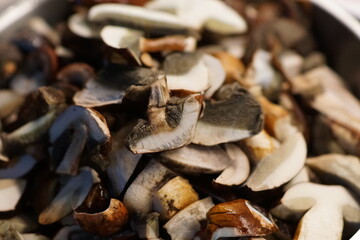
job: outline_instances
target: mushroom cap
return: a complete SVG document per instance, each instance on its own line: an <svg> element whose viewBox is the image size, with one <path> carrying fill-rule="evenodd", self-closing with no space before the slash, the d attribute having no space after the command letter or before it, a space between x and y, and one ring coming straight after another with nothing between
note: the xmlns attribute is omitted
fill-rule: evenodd
<svg viewBox="0 0 360 240"><path fill-rule="evenodd" d="M113 198L110 201L109 207L105 210L101 212L95 213L89 213L74 211L74 218L81 228L88 232L94 233L100 235L106 236L110 236L121 230L127 224L128 218L128 212L126 208L121 201Z"/></svg>

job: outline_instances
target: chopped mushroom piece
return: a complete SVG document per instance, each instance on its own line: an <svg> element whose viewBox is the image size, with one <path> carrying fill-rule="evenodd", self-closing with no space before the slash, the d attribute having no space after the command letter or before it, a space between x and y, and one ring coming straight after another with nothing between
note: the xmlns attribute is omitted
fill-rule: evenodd
<svg viewBox="0 0 360 240"><path fill-rule="evenodd" d="M195 201L199 200L199 196L194 190L189 182L185 179L181 177L177 176L168 182L154 194L154 210L160 213L160 217L162 220L166 220L170 219L177 213Z"/></svg>
<svg viewBox="0 0 360 240"><path fill-rule="evenodd" d="M128 212L126 208L121 201L116 199L112 198L109 205L107 209L101 212L95 213L90 213L82 212L75 210L74 214L74 218L81 228L88 232L104 236L110 236L120 231L127 224L128 218Z"/></svg>
<svg viewBox="0 0 360 240"><path fill-rule="evenodd" d="M185 146L178 149L167 151L162 152L159 159L163 164L176 171L183 173L198 175L199 174L203 174L219 173L225 169L229 164L231 160L227 153L219 146L215 146L209 147L191 144Z"/></svg>
<svg viewBox="0 0 360 240"><path fill-rule="evenodd" d="M228 143L229 144L225 144L225 148L228 155L231 160L228 167L214 180L214 182L219 184L232 186L230 185L239 185L243 183L248 178L250 171L250 165L249 160L245 153L239 147L234 144Z"/></svg>
<svg viewBox="0 0 360 240"><path fill-rule="evenodd" d="M25 190L26 185L27 181L23 179L0 179L0 212L12 211L15 210L16 206Z"/></svg>
<svg viewBox="0 0 360 240"><path fill-rule="evenodd" d="M59 173L75 175L77 173L80 160L80 158L84 150L87 150L88 154L91 154L91 159L102 167L106 164L102 163L101 154L109 153L110 147L110 132L103 116L94 110L78 106L70 106L57 118L51 127L49 133L50 141L53 145L50 150L51 155L55 162L60 162L56 171ZM70 135L71 140L68 139Z"/></svg>
<svg viewBox="0 0 360 240"><path fill-rule="evenodd" d="M193 36L171 35L159 38L152 38L152 39L144 37L140 38L139 46L141 51L144 52L163 52L161 51L167 52L180 51L189 52L193 52L195 49L197 44L196 40Z"/></svg>
<svg viewBox="0 0 360 240"><path fill-rule="evenodd" d="M203 115L199 120L196 126L195 135L192 141L193 143L202 145L211 146L221 143L237 141L249 137L258 133L261 131L263 124L263 116L261 108L258 102L251 96L249 92L244 89L241 89L231 94L228 98L214 102L210 101L206 101L206 106Z"/></svg>
<svg viewBox="0 0 360 240"><path fill-rule="evenodd" d="M0 119L6 117L12 113L17 109L20 107L24 100L24 98L13 91L9 90L0 90Z"/></svg>
<svg viewBox="0 0 360 240"><path fill-rule="evenodd" d="M139 238L144 239L159 239L159 213L155 212L150 212L139 222L134 226L135 229L138 233Z"/></svg>
<svg viewBox="0 0 360 240"><path fill-rule="evenodd" d="M271 216L262 209L252 204L248 201L243 199L239 199L232 201L218 204L211 208L206 214L208 222L205 234L205 240L213 240L230 237L257 236L265 236L277 231L278 229Z"/></svg>
<svg viewBox="0 0 360 240"><path fill-rule="evenodd" d="M325 183L336 184L342 184L350 188L360 196L360 159L357 157L349 155L333 154L326 154L316 157L308 158L306 161L306 165L313 169L317 174Z"/></svg>
<svg viewBox="0 0 360 240"><path fill-rule="evenodd" d="M210 208L214 205L210 197L194 202L179 212L170 219L164 226L167 231L173 240L184 240L193 239L195 235L201 228L200 221L206 219L206 214Z"/></svg>
<svg viewBox="0 0 360 240"><path fill-rule="evenodd" d="M272 210L272 213L276 216L282 218L290 218L295 215L299 216L299 214L305 213L298 224L296 233L294 239L298 240L315 239L327 239L332 240L341 239L344 223L343 218L347 221L360 224L360 206L347 190L341 186L331 186L312 183L298 183L287 190L281 201L281 205Z"/></svg>
<svg viewBox="0 0 360 240"><path fill-rule="evenodd" d="M94 170L88 168L84 168L80 170L79 175L71 177L64 187L60 191L52 201L49 206L41 212L38 219L39 223L47 225L53 223L57 221L68 214L74 209L78 207L85 199L94 183L99 182L98 177Z"/></svg>
<svg viewBox="0 0 360 240"><path fill-rule="evenodd" d="M179 17L179 21L198 30L205 28L213 32L220 34L239 34L245 32L247 29L246 21L234 10L221 1L217 0L209 0L205 2L203 1L181 0L174 0L170 1L166 0L155 0L147 3L145 7L152 9L161 10L169 12L173 12Z"/></svg>
<svg viewBox="0 0 360 240"><path fill-rule="evenodd" d="M77 35L84 38L99 38L100 36L100 28L94 24L93 24L87 20L87 16L84 12L80 12L71 16L68 21L68 26L71 31Z"/></svg>
<svg viewBox="0 0 360 240"><path fill-rule="evenodd" d="M201 95L197 94L193 94L183 98L174 97L170 98L168 90L164 81L158 81L152 85L148 108L148 121L140 119L127 138L125 142L126 146L134 153L148 153L174 149L178 148L190 143L193 137L197 120L199 116L201 108Z"/></svg>
<svg viewBox="0 0 360 240"><path fill-rule="evenodd" d="M154 34L155 33L163 35L166 34L188 34L191 32L190 25L183 24L183 21L173 14L163 12L144 8L136 6L127 5L123 4L117 4L105 3L96 5L91 8L88 13L88 19L92 22L103 22L108 20L119 23L119 25L131 27L136 28L143 30L146 34L150 33Z"/></svg>

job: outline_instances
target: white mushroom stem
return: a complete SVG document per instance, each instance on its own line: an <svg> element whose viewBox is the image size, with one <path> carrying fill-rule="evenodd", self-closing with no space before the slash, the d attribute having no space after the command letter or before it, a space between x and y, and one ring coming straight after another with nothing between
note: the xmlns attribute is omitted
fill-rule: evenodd
<svg viewBox="0 0 360 240"><path fill-rule="evenodd" d="M71 178L55 197L47 208L41 212L38 220L40 224L49 224L53 223L57 221L68 214L74 209L78 207L84 200L88 194L93 184L100 181L95 171L91 169L87 168L83 168L77 176Z"/></svg>
<svg viewBox="0 0 360 240"><path fill-rule="evenodd" d="M167 222L164 227L167 231L173 240L183 240L192 239L195 235L201 228L199 221L206 219L206 214L209 209L214 205L210 197L197 201L193 203L178 213Z"/></svg>
<svg viewBox="0 0 360 240"><path fill-rule="evenodd" d="M231 160L228 167L215 179L215 182L220 184L227 185L239 185L243 183L248 177L250 172L250 165L249 160L245 153L237 146L234 144L227 143L225 146L226 151L229 156Z"/></svg>
<svg viewBox="0 0 360 240"><path fill-rule="evenodd" d="M297 233L295 239L299 240L314 239L321 239L336 240L341 238L343 227L343 218L348 221L360 223L360 206L344 187L340 186L329 186L311 183L300 183L291 187L285 194L281 200L281 202L288 210L296 212L306 212L300 221L298 225Z"/></svg>

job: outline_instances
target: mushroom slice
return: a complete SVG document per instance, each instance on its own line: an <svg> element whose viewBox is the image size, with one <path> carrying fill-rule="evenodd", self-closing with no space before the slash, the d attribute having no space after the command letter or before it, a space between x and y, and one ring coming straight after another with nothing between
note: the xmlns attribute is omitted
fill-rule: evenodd
<svg viewBox="0 0 360 240"><path fill-rule="evenodd" d="M206 214L210 208L214 206L214 205L210 197L197 201L191 204L179 212L170 219L164 226L167 231L173 240L178 240L193 239L196 233L200 231L201 227L199 222L206 219Z"/></svg>
<svg viewBox="0 0 360 240"><path fill-rule="evenodd" d="M195 50L196 46L196 38L192 36L173 35L169 35L171 36L167 36L158 38L143 38L145 37L140 38L140 50L143 52L168 52L179 51L192 52Z"/></svg>
<svg viewBox="0 0 360 240"><path fill-rule="evenodd" d="M323 185L312 183L298 183L287 190L281 201L281 205L272 210L272 213L276 216L282 218L287 218L292 217L292 214L298 215L304 213L304 214L298 224L297 230L294 239L300 240L311 239L341 239L343 227L343 218L347 221L356 223L360 223L360 206L347 190L341 186L335 186ZM280 206L285 206L283 207L277 208ZM280 209L283 211L276 211Z"/></svg>
<svg viewBox="0 0 360 240"><path fill-rule="evenodd" d="M180 19L180 21L198 30L205 28L213 32L220 34L239 34L244 32L248 29L246 23L242 17L234 10L221 1L217 0L200 1L182 0L175 0L171 1L163 0L155 0L146 4L145 7L152 9L163 10L163 11L174 12ZM204 8L205 4L207 8Z"/></svg>
<svg viewBox="0 0 360 240"><path fill-rule="evenodd" d="M261 108L259 104L245 89L237 91L227 98L216 102L206 101L206 106L202 118L200 118L196 126L195 134L192 142L197 144L209 146L221 143L237 141L256 134L261 131L263 122L263 116Z"/></svg>
<svg viewBox="0 0 360 240"><path fill-rule="evenodd" d="M118 232L127 224L128 218L128 212L126 208L121 201L113 198L110 201L109 207L105 210L101 212L95 213L78 212L80 211L75 210L74 214L74 218L81 228L88 232L90 232L99 235L105 236L109 236L114 234Z"/></svg>
<svg viewBox="0 0 360 240"><path fill-rule="evenodd" d="M212 97L213 95L221 86L224 83L226 75L225 71L220 61L216 58L210 55L206 54L203 57L204 64L206 65L209 71L209 76L210 88L205 91L205 97L208 98Z"/></svg>
<svg viewBox="0 0 360 240"><path fill-rule="evenodd" d="M85 108L80 106L70 106L57 118L51 127L49 133L49 138L52 145L54 146L50 149L52 157L55 161L61 161L56 171L59 173L70 174L74 175L77 173L80 157L85 149L91 154L91 158L93 161L97 161L100 153L101 154L107 153L110 149L110 132L104 118L99 113L94 110ZM64 147L64 142L70 142L67 138L69 134L72 139L65 151ZM103 165L100 161L96 163Z"/></svg>
<svg viewBox="0 0 360 240"><path fill-rule="evenodd" d="M152 71L150 69L132 66L126 66L114 64L110 64L98 72L96 79L87 82L85 89L76 93L73 99L74 103L86 107L97 107L112 104L120 104L125 96L130 96L133 101L140 97L141 99L146 98L150 91L150 84L156 81L164 78L164 73L160 71ZM137 98L131 96L132 91L132 87L136 87L138 91L135 94ZM146 97L141 97L145 95Z"/></svg>
<svg viewBox="0 0 360 240"><path fill-rule="evenodd" d="M278 229L271 216L259 207L252 204L248 201L243 199L238 199L233 201L218 204L211 208L206 214L208 222L205 234L205 239L209 239L213 240L230 237L257 236L264 236L277 231Z"/></svg>
<svg viewBox="0 0 360 240"><path fill-rule="evenodd" d="M360 159L357 157L349 155L333 154L327 154L316 157L308 158L306 161L306 165L307 165L316 172L319 177L325 182L334 184L336 183L343 184L349 187L356 192L360 197Z"/></svg>
<svg viewBox="0 0 360 240"><path fill-rule="evenodd" d="M160 239L159 236L159 213L155 212L151 212L147 214L146 215L140 222L136 223L134 227L138 233L139 238L144 239Z"/></svg>
<svg viewBox="0 0 360 240"><path fill-rule="evenodd" d="M155 160L151 160L149 164L145 168L135 179L127 190L124 196L123 203L127 208L130 214L134 213L141 218L143 217L152 210L153 195L156 190L161 187L161 184L165 182L170 178L174 176L174 173L160 163Z"/></svg>
<svg viewBox="0 0 360 240"><path fill-rule="evenodd" d="M79 12L69 17L68 22L68 26L71 31L77 35L84 38L99 38L100 36L100 30L101 28L95 24L90 22L87 20L87 16L85 12Z"/></svg>
<svg viewBox="0 0 360 240"><path fill-rule="evenodd" d="M137 64L137 65L141 65L140 58L139 40L143 33L143 32L123 27L108 25L102 29L100 34L103 41L109 46L117 50L118 53L125 58L125 61L133 62Z"/></svg>
<svg viewBox="0 0 360 240"><path fill-rule="evenodd" d="M25 99L13 91L9 90L0 90L0 119L1 119L8 116L21 106L24 100Z"/></svg>
<svg viewBox="0 0 360 240"><path fill-rule="evenodd" d="M166 73L167 83L169 90L185 90L195 92L202 92L210 87L210 73L204 59L204 54L196 52L192 53L174 53L170 55L165 59L163 69Z"/></svg>
<svg viewBox="0 0 360 240"><path fill-rule="evenodd" d="M26 184L26 180L22 179L0 179L0 208L0 212L12 211L15 210L16 206L25 190Z"/></svg>
<svg viewBox="0 0 360 240"><path fill-rule="evenodd" d="M190 143L193 137L196 123L200 113L201 107L201 100L199 94L193 94L184 98L172 97L171 100L169 94L164 82L160 81L152 85L148 109L148 115L149 121L140 119L127 138L125 142L126 146L134 153L143 153L158 152L178 148Z"/></svg>
<svg viewBox="0 0 360 240"><path fill-rule="evenodd" d="M43 210L39 216L38 220L40 224L45 224L45 225L53 223L57 221L68 214L74 209L78 207L83 202L90 191L94 183L99 182L97 175L92 169L86 168L80 170L79 175L71 177L65 185L56 196L45 210Z"/></svg>
<svg viewBox="0 0 360 240"><path fill-rule="evenodd" d="M181 148L160 153L159 161L170 168L183 173L192 174L196 175L205 173L206 174L219 173L225 169L229 164L231 160L227 153L219 146L215 146L209 147L192 144L190 144Z"/></svg>
<svg viewBox="0 0 360 240"><path fill-rule="evenodd" d="M168 220L181 210L199 199L198 195L187 180L179 176L177 176L169 181L161 188L154 194L154 210L159 212L161 220Z"/></svg>
<svg viewBox="0 0 360 240"><path fill-rule="evenodd" d="M239 185L243 183L248 178L250 171L250 165L249 160L245 153L239 147L234 144L227 143L229 144L225 144L225 148L228 155L231 160L228 167L214 180L214 182L219 184L231 186L232 185Z"/></svg>
<svg viewBox="0 0 360 240"><path fill-rule="evenodd" d="M38 161L30 155L26 154L16 159L12 160L6 168L0 168L0 179L4 179L5 178L10 179L14 179L19 178L23 176L33 169L33 168L37 163Z"/></svg>
<svg viewBox="0 0 360 240"><path fill-rule="evenodd" d="M93 22L103 22L109 20L113 22L117 22L121 25L131 27L138 28L142 30L147 34L151 33L162 34L182 33L186 34L190 32L190 26L183 24L181 20L175 15L159 11L148 9L141 7L122 4L115 4L108 3L104 4L99 4L94 6L89 10L88 15L88 19Z"/></svg>

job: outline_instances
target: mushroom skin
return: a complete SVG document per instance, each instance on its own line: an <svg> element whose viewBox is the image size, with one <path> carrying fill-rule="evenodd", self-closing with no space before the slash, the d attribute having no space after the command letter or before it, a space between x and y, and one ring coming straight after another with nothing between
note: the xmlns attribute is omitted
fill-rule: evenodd
<svg viewBox="0 0 360 240"><path fill-rule="evenodd" d="M208 223L205 233L205 239L215 240L219 238L226 237L257 236L264 236L276 232L278 228L271 218L272 217L259 207L254 205L245 199L238 199L233 201L218 204L211 208L206 214Z"/></svg>
<svg viewBox="0 0 360 240"><path fill-rule="evenodd" d="M128 219L128 213L127 209L122 202L116 199L112 198L110 201L109 207L105 210L101 212L97 213L89 213L74 211L74 218L81 228L86 231L92 233L104 236L110 236L122 230L127 223Z"/></svg>

